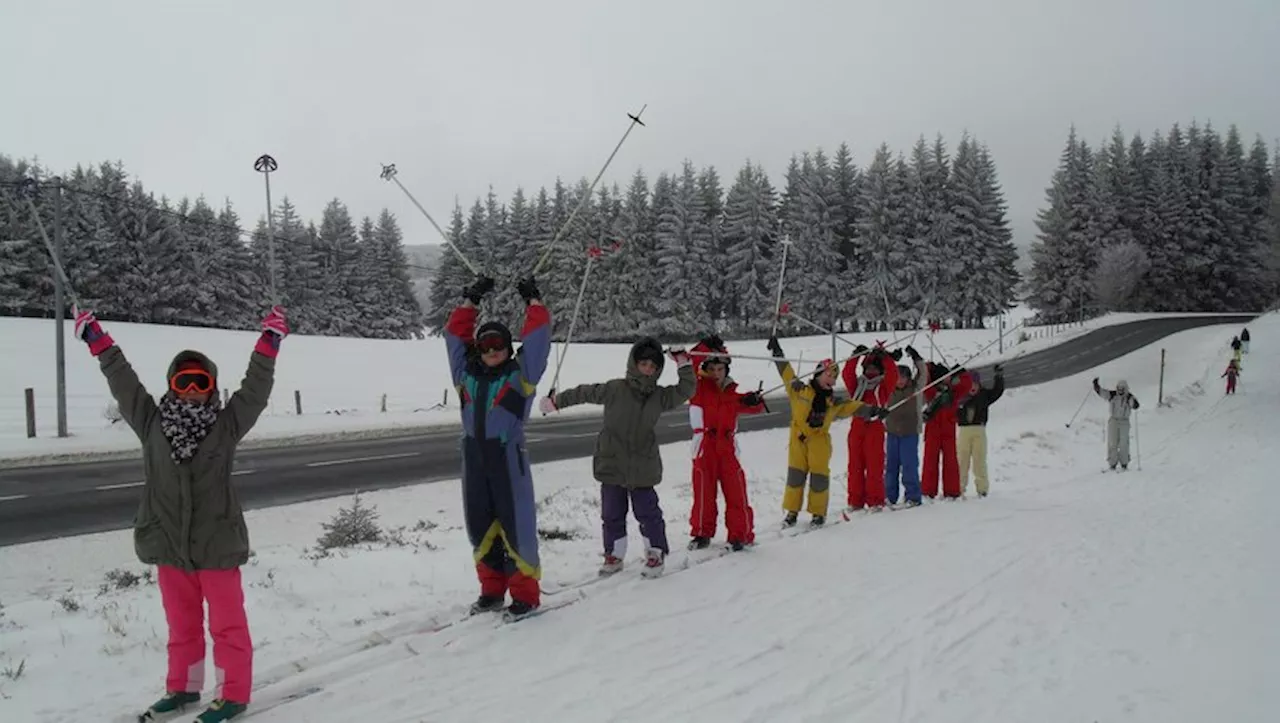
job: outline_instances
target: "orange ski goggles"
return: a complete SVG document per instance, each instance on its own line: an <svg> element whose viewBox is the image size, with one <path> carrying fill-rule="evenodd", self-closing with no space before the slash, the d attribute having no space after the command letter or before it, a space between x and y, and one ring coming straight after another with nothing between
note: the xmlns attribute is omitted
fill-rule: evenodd
<svg viewBox="0 0 1280 723"><path fill-rule="evenodd" d="M177 372L169 380L170 389L176 393L210 393L214 387L214 377L206 371L199 369L191 369Z"/></svg>

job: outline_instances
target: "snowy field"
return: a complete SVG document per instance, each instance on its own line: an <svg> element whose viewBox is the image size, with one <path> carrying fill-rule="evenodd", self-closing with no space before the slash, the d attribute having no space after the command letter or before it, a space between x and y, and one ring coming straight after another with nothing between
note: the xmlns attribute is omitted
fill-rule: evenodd
<svg viewBox="0 0 1280 723"><path fill-rule="evenodd" d="M1185 331L1167 340L1166 407L1155 406L1159 348L1150 347L1073 378L1008 392L993 409L990 434L991 496L865 516L792 538L776 531L784 475L786 432L744 433L741 443L757 518L758 547L679 572L690 504L687 443L663 447L668 480L660 487L674 551L663 580L641 580L636 574L640 541L632 521L630 572L580 590L585 597L568 607L505 628L484 617L426 634L431 621L452 619L477 594L455 481L367 494L396 541L318 556L313 548L322 526L349 498L248 512L255 554L245 573L260 708L300 690L317 692L255 715L252 721L314 723L507 720L514 712L529 722L684 721L737 723L791 721L1263 722L1276 720L1269 688L1280 675L1280 627L1272 624L1280 598L1272 552L1280 545L1275 477L1280 451L1272 440L1280 385L1260 372L1280 365L1280 319L1274 313L1251 324L1254 340L1237 397L1222 396L1229 327ZM155 698L163 687L165 630L159 595L135 559L128 531L0 548L0 719L28 723L118 719ZM586 459L533 465L539 494L546 587L591 578L599 560L597 491ZM1135 467L1127 473L1103 473L1105 403L1093 396L1067 429L1095 374L1108 386L1125 377L1144 405L1135 422ZM845 452L839 444L833 463L833 513L843 502Z"/></svg>
<svg viewBox="0 0 1280 723"><path fill-rule="evenodd" d="M292 335L281 352L271 406L247 438L246 446L347 436L402 434L428 427L457 423L457 400L451 389L443 338L433 337L420 341L363 340ZM72 335L72 324L67 323L67 385L69 438L56 437L54 323L50 320L0 318L0 460L41 457L86 457L136 452L136 437L121 423L111 423L108 412L113 406L96 362ZM135 324L113 323L105 325L154 394L163 393L168 363L179 350L193 347L210 355L219 366L222 387L233 390L238 385L256 337L256 333ZM1020 307L1006 317L1005 357L1027 353L1102 326L1161 315L1114 314L1079 325L1029 328L1023 342L1022 330L1013 328L1031 313ZM560 377L560 388L621 375L629 345L574 344L569 350ZM942 330L933 339L936 350L949 360L963 359L988 346L980 361L992 361L1000 357L996 330ZM777 371L766 362L744 360L734 365L733 374L742 387L776 386ZM788 338L782 343L789 356L815 361L832 356L830 336ZM24 391L35 389L37 438L26 437ZM764 340L731 342L732 353L768 356ZM912 338L912 334L842 334L849 342L873 344L876 339ZM926 331L913 338L921 353L937 356ZM567 410L564 414L598 414L598 408L584 406ZM539 387L542 394L549 390L555 363ZM676 383L676 374L669 364L663 383ZM300 394L303 414L296 415L295 392ZM852 349L839 343L839 355L847 355Z"/></svg>

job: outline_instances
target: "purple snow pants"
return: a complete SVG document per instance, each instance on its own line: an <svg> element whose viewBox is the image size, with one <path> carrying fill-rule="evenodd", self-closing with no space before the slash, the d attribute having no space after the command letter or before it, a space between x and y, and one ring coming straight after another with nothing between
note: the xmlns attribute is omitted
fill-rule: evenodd
<svg viewBox="0 0 1280 723"><path fill-rule="evenodd" d="M638 523L647 547L653 547L661 550L665 556L669 551L664 519L656 488L650 487L630 489L615 485L601 484L601 513L604 548L605 554L625 559L627 543L627 515L629 505Z"/></svg>

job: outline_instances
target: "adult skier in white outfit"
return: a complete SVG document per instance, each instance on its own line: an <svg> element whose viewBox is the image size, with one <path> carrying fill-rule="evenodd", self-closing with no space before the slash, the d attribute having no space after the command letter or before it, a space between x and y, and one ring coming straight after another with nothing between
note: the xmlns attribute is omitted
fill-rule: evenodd
<svg viewBox="0 0 1280 723"><path fill-rule="evenodd" d="M1095 377L1092 382L1094 391L1100 397L1109 402L1109 416L1107 428L1107 461L1113 471L1118 465L1123 469L1127 470L1130 459L1129 445L1130 417L1132 411L1139 409L1140 405L1137 399L1130 392L1126 380L1119 380L1114 390L1103 389L1099 383L1099 379Z"/></svg>

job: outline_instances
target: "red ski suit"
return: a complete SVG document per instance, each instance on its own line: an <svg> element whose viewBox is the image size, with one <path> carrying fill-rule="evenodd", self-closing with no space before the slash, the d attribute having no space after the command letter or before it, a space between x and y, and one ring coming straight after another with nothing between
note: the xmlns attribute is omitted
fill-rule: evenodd
<svg viewBox="0 0 1280 723"><path fill-rule="evenodd" d="M925 455L922 465L921 486L923 495L935 499L938 493L939 457L941 461L942 490L945 497L958 498L961 494L956 444L957 411L960 401L966 397L973 382L968 373L958 373L924 392L926 404L931 403L938 395L941 387L949 384L950 399L939 408L925 424L924 434L925 440L924 449ZM931 369L929 383L936 379Z"/></svg>
<svg viewBox="0 0 1280 723"><path fill-rule="evenodd" d="M754 543L754 514L748 502L745 474L738 459L736 437L737 419L740 414L755 414L764 410L764 405L747 406L741 401L745 395L737 392L737 385L730 378L722 389L713 378L702 376L698 381L695 393L689 400L690 423L693 431L692 448L693 461L692 470L693 503L690 520L692 537L714 537L717 523L717 481L725 496L725 522L728 542Z"/></svg>
<svg viewBox="0 0 1280 723"><path fill-rule="evenodd" d="M878 507L885 505L885 426L882 420L873 421L860 417L853 417L847 439L848 449L847 502L849 508L860 509L865 506ZM858 361L862 360L864 377L867 363L873 359L869 354L862 357L855 357L843 367L842 378L850 397L867 405L886 407L897 384L899 375L895 359L887 354L879 357L883 370L877 385L858 394Z"/></svg>

